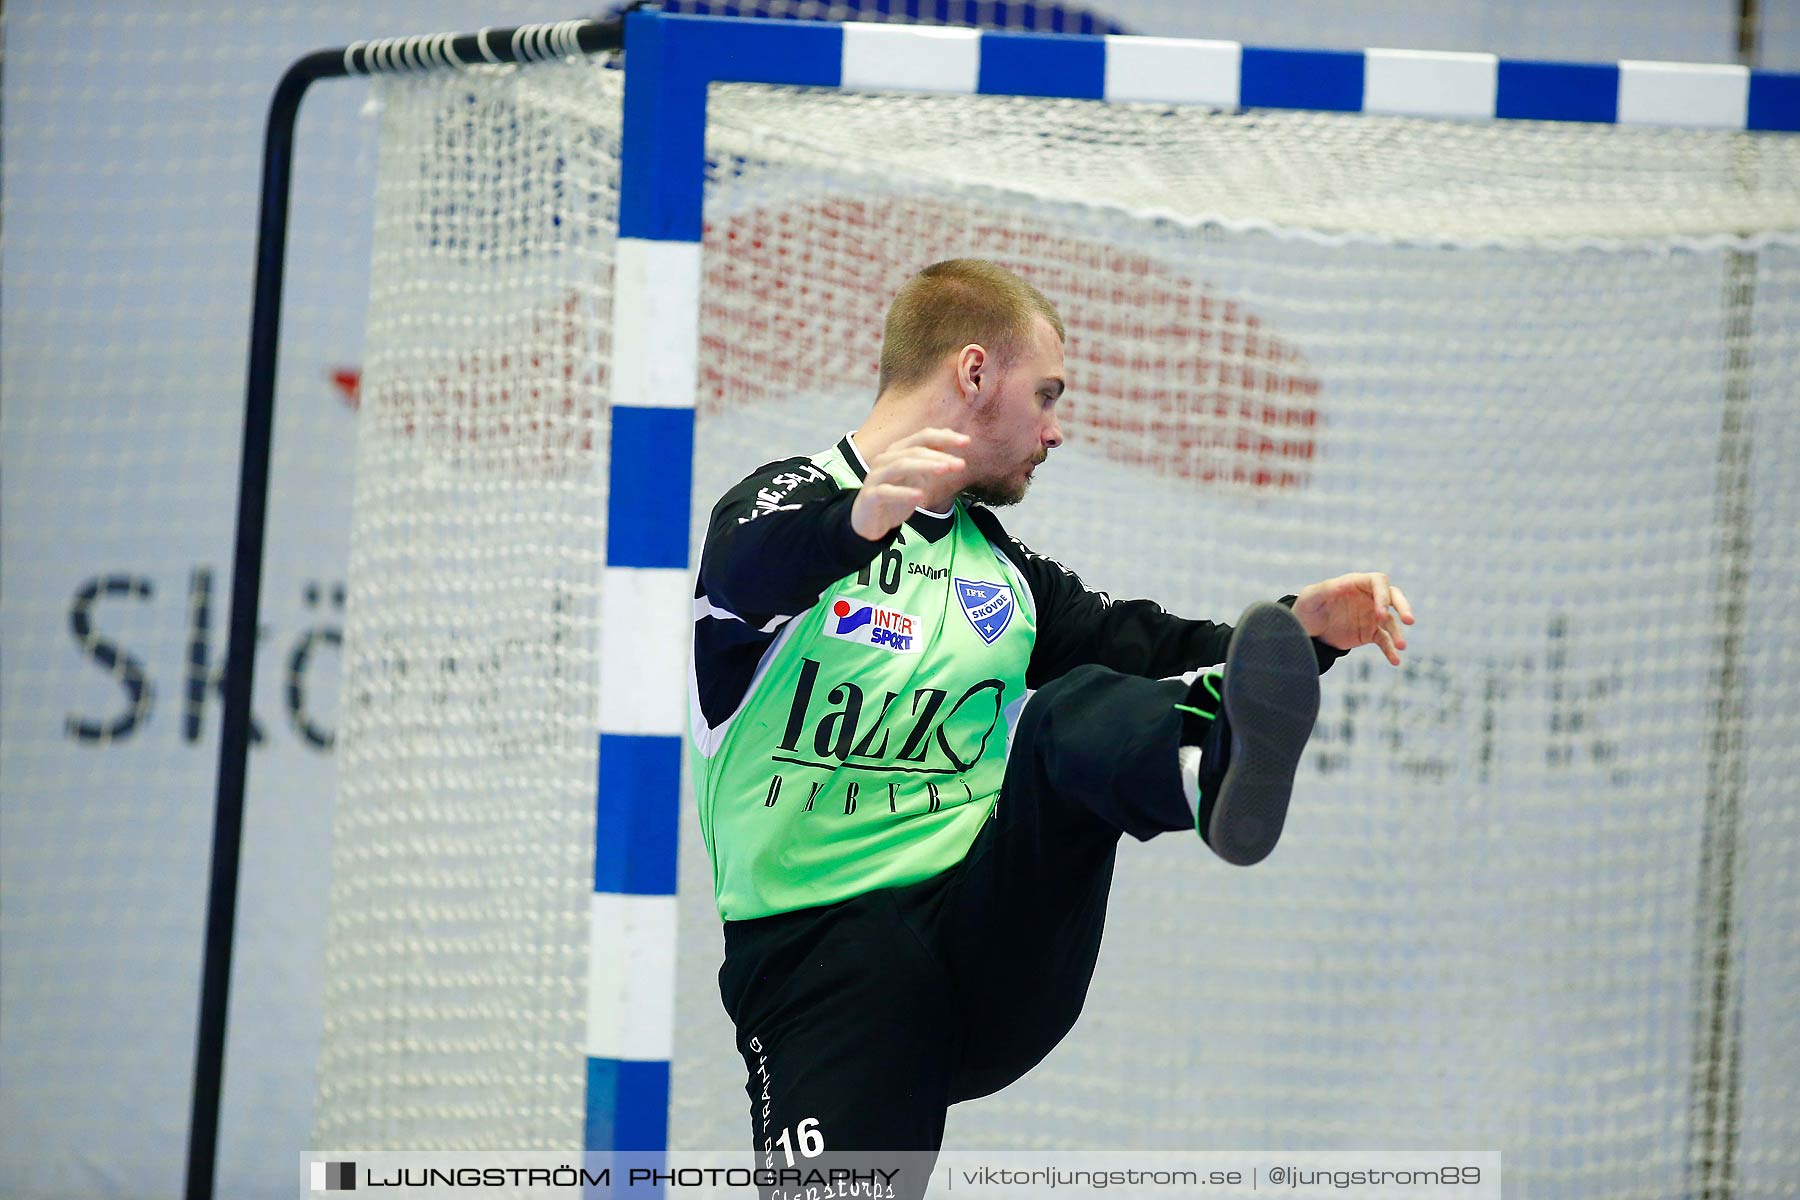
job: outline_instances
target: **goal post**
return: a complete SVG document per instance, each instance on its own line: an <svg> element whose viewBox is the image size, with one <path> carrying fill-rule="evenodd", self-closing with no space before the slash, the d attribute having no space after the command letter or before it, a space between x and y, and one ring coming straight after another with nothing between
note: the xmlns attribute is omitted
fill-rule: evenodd
<svg viewBox="0 0 1800 1200"><path fill-rule="evenodd" d="M1800 158L1800 77L1731 67L1515 62L1484 55L1253 49L1231 43L694 17L637 10L626 18L624 76L568 63L391 89L378 243L346 653L347 707L318 1140L401 1137L488 1111L455 1088L498 1089L549 1146L733 1149L747 1130L741 1072L709 982L718 926L683 781L695 528L721 487L762 462L826 444L869 398L881 298L932 258L987 251L1037 282L1070 320L1071 446L1016 522L1022 535L1103 586L1211 617L1333 570L1391 566L1421 603L1421 651L1395 680L1352 658L1334 668L1282 855L1252 873L1210 872L1192 844L1124 853L1101 975L1082 1024L1039 1074L959 1125L976 1144L1298 1147L1498 1148L1530 1194L1731 1190L1737 1155L1744 1195L1800 1167L1790 1106L1795 968L1781 932L1800 917L1792 689L1771 667L1800 652L1800 629L1780 598L1800 577L1800 495L1789 476L1800 356ZM458 954L497 940L545 990L529 1047L480 1033L482 969ZM474 897L542 885L507 917L544 917L560 947L538 960L535 934L446 932ZM596 849L582 896L519 871L575 831ZM493 848L528 756L563 764L517 792L541 841ZM553 731L521 741L533 681L558 700ZM825 350L842 377L816 384L795 377L800 354ZM586 1075L527 1100L575 1045ZM464 975L436 990L423 970L441 949ZM332 1090L350 1077L388 1079L393 1096ZM495 1060L457 1074L458 1037ZM576 822L567 779L598 779ZM444 605L424 585L441 571L462 591ZM448 855L456 887L439 894L432 853ZM404 1135L367 1111L405 1107ZM417 837L404 864L379 837ZM490 610L514 641L483 642Z"/></svg>

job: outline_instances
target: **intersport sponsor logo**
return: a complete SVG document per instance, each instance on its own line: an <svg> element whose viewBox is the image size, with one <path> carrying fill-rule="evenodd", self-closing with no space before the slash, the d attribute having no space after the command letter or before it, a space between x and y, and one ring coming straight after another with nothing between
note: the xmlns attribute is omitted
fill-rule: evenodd
<svg viewBox="0 0 1800 1200"><path fill-rule="evenodd" d="M908 654L920 652L920 621L916 616L877 605L858 604L842 599L834 603L826 622L825 633L830 637L880 648L892 653Z"/></svg>

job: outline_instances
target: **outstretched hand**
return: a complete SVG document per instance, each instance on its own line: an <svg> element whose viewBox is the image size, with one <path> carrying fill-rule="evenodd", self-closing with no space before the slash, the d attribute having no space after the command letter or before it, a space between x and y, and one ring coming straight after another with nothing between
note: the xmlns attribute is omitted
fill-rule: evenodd
<svg viewBox="0 0 1800 1200"><path fill-rule="evenodd" d="M1380 647L1391 664L1400 665L1400 653L1407 645L1401 626L1414 624L1414 615L1404 594L1382 573L1350 573L1310 585L1299 593L1292 610L1308 633L1336 649L1347 650L1370 643Z"/></svg>

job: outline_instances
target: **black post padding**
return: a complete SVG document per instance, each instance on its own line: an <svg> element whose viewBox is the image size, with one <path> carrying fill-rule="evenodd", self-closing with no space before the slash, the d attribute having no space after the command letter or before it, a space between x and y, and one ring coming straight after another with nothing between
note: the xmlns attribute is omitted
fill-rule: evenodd
<svg viewBox="0 0 1800 1200"><path fill-rule="evenodd" d="M186 1200L212 1200L250 727L250 711L272 435L274 390L294 128L300 100L312 80L345 74L342 52L319 51L302 58L288 69L273 95L266 129L256 272L246 391L228 645L224 671L223 721L216 784L215 819L186 1179Z"/></svg>
<svg viewBox="0 0 1800 1200"><path fill-rule="evenodd" d="M368 71L367 63L339 48L313 52L292 63L273 94L266 127L253 310L249 349L228 646L224 670L223 718L215 800L215 817L185 1189L186 1200L213 1200L250 729L256 629L258 624L274 409L274 397L294 130L300 102L311 82ZM513 28L458 36L450 43L466 64L484 63L481 45L501 61L514 62ZM575 32L582 53L599 53L623 47L623 21L587 22Z"/></svg>
<svg viewBox="0 0 1800 1200"><path fill-rule="evenodd" d="M448 49L465 67L487 64L544 61L550 46L548 39L525 38L523 47L515 46L514 34L520 29L544 30L545 26L523 26L455 36L448 42ZM347 51L336 51L341 55L347 53L350 72L361 74L410 73L446 65L440 62L420 62L416 60L435 57L427 46L419 45L411 56L399 54L396 44L408 39L383 39L378 42L358 43ZM592 54L621 49L623 44L623 19L585 21L574 33L581 53ZM387 56L377 53L377 47L383 45L396 52ZM641 7L641 0L630 7Z"/></svg>

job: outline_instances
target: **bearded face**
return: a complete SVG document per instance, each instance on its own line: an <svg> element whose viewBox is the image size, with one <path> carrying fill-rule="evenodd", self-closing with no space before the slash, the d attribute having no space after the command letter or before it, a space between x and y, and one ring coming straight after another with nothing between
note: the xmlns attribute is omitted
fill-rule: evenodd
<svg viewBox="0 0 1800 1200"><path fill-rule="evenodd" d="M1022 500L1029 488L1035 468L1046 461L1049 450L1061 444L1063 438L1055 409L1064 389L1062 342L1049 322L1040 317L1035 320L1031 340L1003 370L995 383L993 394L976 414L970 430L975 442L964 455L970 462L970 477L961 494L968 500L996 507L1012 505Z"/></svg>

